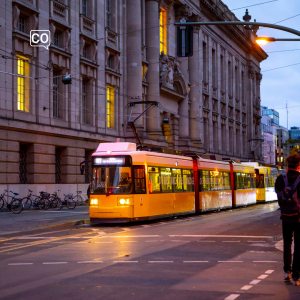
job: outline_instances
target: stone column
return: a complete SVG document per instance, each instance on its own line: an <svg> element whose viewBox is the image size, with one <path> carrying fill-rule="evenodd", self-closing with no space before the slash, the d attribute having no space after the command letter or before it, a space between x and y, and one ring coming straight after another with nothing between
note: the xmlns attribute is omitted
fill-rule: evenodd
<svg viewBox="0 0 300 300"><path fill-rule="evenodd" d="M148 86L147 101L159 101L160 95L159 70L160 47L159 32L159 0L146 0L146 17L145 15L146 23L146 41L147 53L148 69L147 78ZM147 112L147 130L149 133L149 138L156 140L158 140L162 137L161 130L159 122L160 118L159 112L159 108L156 107Z"/></svg>
<svg viewBox="0 0 300 300"><path fill-rule="evenodd" d="M141 30L142 26L141 21L141 4L140 0L127 0L126 10L127 28L126 40L127 48L127 93L132 99L128 98L128 102L142 100L142 54L141 49L142 45L141 34ZM135 107L133 118L137 116L142 110L142 105L140 105ZM136 123L136 127L142 127L142 117Z"/></svg>
<svg viewBox="0 0 300 300"><path fill-rule="evenodd" d="M199 81L199 32L200 26L194 26L194 32L193 36L194 42L194 48L195 50L193 56L188 58L189 74L189 80L191 85L190 92L191 109L190 114L191 119L190 120L191 125L190 128L190 133L191 139L195 147L200 148L201 144L200 133L200 113L199 108L200 104ZM201 20L200 16L195 16L192 21L197 21Z"/></svg>

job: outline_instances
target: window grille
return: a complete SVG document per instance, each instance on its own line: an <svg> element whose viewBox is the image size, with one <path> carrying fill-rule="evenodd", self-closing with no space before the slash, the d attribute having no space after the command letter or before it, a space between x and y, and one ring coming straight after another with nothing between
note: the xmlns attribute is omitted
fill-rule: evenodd
<svg viewBox="0 0 300 300"><path fill-rule="evenodd" d="M107 127L110 128L114 128L114 88L110 86L108 86L107 89Z"/></svg>
<svg viewBox="0 0 300 300"><path fill-rule="evenodd" d="M56 184L60 184L61 182L61 148L56 148L55 151L55 182Z"/></svg>
<svg viewBox="0 0 300 300"><path fill-rule="evenodd" d="M167 53L167 14L165 9L161 8L160 17L160 54L163 50L166 55Z"/></svg>
<svg viewBox="0 0 300 300"><path fill-rule="evenodd" d="M106 26L109 30L111 27L111 2L110 0L106 0Z"/></svg>
<svg viewBox="0 0 300 300"><path fill-rule="evenodd" d="M25 144L20 144L19 153L19 183L22 184L27 184L27 145Z"/></svg>
<svg viewBox="0 0 300 300"><path fill-rule="evenodd" d="M59 117L59 104L58 83L59 85L58 80L59 72L57 71L53 71L53 116L57 118Z"/></svg>
<svg viewBox="0 0 300 300"><path fill-rule="evenodd" d="M23 16L19 16L17 26L18 30L22 32L25 32L25 18Z"/></svg>
<svg viewBox="0 0 300 300"><path fill-rule="evenodd" d="M60 33L56 32L54 34L54 41L53 42L55 46L59 47L59 34Z"/></svg>
<svg viewBox="0 0 300 300"><path fill-rule="evenodd" d="M87 17L87 0L82 0L82 14Z"/></svg>
<svg viewBox="0 0 300 300"><path fill-rule="evenodd" d="M82 121L83 123L87 123L87 82L86 80L82 82Z"/></svg>

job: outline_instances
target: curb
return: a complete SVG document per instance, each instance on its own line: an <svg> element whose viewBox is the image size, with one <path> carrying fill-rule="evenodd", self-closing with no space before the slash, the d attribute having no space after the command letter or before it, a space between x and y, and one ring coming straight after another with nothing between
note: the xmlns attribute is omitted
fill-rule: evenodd
<svg viewBox="0 0 300 300"><path fill-rule="evenodd" d="M276 249L277 249L282 252L283 252L283 240L280 241L275 244ZM294 251L294 241L292 244L292 255Z"/></svg>

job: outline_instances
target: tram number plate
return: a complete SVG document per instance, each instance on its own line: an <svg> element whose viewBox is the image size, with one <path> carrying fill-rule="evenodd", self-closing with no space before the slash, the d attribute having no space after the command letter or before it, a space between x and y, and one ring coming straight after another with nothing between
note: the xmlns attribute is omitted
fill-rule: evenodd
<svg viewBox="0 0 300 300"><path fill-rule="evenodd" d="M105 186L105 182L99 182L98 184L98 188L104 188Z"/></svg>

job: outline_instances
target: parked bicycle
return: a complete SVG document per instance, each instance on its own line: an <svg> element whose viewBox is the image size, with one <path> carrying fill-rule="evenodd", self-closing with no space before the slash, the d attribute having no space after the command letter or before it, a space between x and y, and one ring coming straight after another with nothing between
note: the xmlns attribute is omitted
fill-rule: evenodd
<svg viewBox="0 0 300 300"><path fill-rule="evenodd" d="M80 206L84 204L85 202L86 204L86 200L82 195L82 191L77 191L77 195L72 199L76 202L76 205Z"/></svg>
<svg viewBox="0 0 300 300"><path fill-rule="evenodd" d="M19 194L12 191L4 190L4 193L0 195L0 209L4 208L12 211L12 202L15 200L19 200L21 199L16 199L16 195L17 197ZM8 199L11 198L11 200L9 204ZM13 194L13 196L10 196L9 193Z"/></svg>

